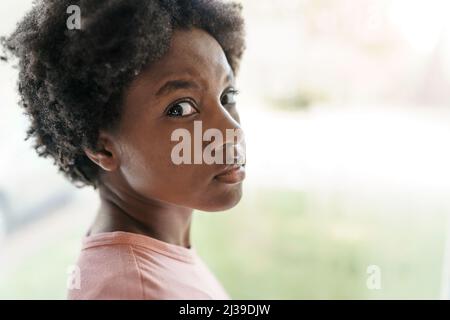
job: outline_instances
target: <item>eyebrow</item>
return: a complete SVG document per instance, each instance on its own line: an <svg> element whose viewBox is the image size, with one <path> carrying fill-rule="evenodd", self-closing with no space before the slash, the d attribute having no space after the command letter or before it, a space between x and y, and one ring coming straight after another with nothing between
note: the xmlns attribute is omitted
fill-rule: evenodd
<svg viewBox="0 0 450 320"><path fill-rule="evenodd" d="M193 81L177 79L178 80L173 80L167 81L164 85L159 88L155 95L158 97L161 96L166 95L173 92L177 90L188 89L200 89L199 85ZM234 79L234 75L232 71L231 71L226 75L225 80L225 82L232 82Z"/></svg>
<svg viewBox="0 0 450 320"><path fill-rule="evenodd" d="M199 89L199 86L194 82L186 80L171 80L167 82L156 92L156 96L159 96L166 95L174 91L184 89Z"/></svg>

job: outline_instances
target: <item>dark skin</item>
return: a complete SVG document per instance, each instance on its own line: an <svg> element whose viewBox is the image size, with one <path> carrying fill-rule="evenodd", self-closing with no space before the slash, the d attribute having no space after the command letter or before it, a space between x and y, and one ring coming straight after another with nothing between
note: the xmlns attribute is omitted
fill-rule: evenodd
<svg viewBox="0 0 450 320"><path fill-rule="evenodd" d="M88 157L101 167L99 190L101 206L88 234L116 231L122 231L146 235L168 243L191 248L190 233L193 209L205 211L222 211L235 206L242 197L242 182L224 183L216 178L228 166L224 164L174 164L171 158L172 148L179 142L171 140L171 133L178 128L185 128L193 135L193 122L202 120L203 132L209 128L218 128L226 138L226 129L240 129L240 123L234 100L235 79L222 48L216 40L202 29L176 30L173 35L169 51L158 61L148 66L134 79L126 93L122 115L118 128L113 131L100 130L98 151L85 150ZM202 149L211 142L202 141ZM234 143L224 139L224 145Z"/></svg>

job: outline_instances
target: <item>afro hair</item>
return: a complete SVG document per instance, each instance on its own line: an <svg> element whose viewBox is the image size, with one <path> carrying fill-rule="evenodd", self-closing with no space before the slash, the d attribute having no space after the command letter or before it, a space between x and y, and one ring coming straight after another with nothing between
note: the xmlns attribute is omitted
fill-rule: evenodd
<svg viewBox="0 0 450 320"><path fill-rule="evenodd" d="M39 156L52 158L61 172L77 187L90 186L97 188L99 167L86 156L84 149L96 150L99 129L112 129L119 123L124 92L134 78L146 65L156 61L167 52L173 32L178 29L201 28L215 38L221 46L233 71L237 73L242 55L245 49L244 24L241 4L214 0L109 0L105 1L91 0L41 0L35 2L32 9L17 26L16 30L9 36L0 38L6 55L1 60L6 60L11 56L17 57L19 73L18 84L20 103L31 122L26 138L34 137L34 147ZM67 10L70 5L78 5L81 13L81 25L79 29L69 30L66 23L69 16Z"/></svg>

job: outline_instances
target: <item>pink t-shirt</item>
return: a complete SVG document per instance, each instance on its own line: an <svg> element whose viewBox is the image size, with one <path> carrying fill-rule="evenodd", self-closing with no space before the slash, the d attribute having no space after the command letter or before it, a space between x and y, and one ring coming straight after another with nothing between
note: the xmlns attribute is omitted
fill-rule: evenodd
<svg viewBox="0 0 450 320"><path fill-rule="evenodd" d="M197 254L193 247L188 248L171 244L143 235L119 231L95 234L84 238L82 249L77 264L79 275L79 285L68 291L68 299L221 299L225 300L230 298L222 286Z"/></svg>

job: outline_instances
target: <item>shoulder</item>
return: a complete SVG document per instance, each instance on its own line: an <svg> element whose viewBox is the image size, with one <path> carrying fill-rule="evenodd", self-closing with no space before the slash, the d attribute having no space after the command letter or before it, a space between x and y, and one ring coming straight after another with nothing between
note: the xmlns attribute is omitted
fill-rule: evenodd
<svg viewBox="0 0 450 320"><path fill-rule="evenodd" d="M75 267L78 278L69 289L68 294L68 299L144 299L141 275L132 247L127 244L113 244L107 245L90 246L82 249Z"/></svg>

